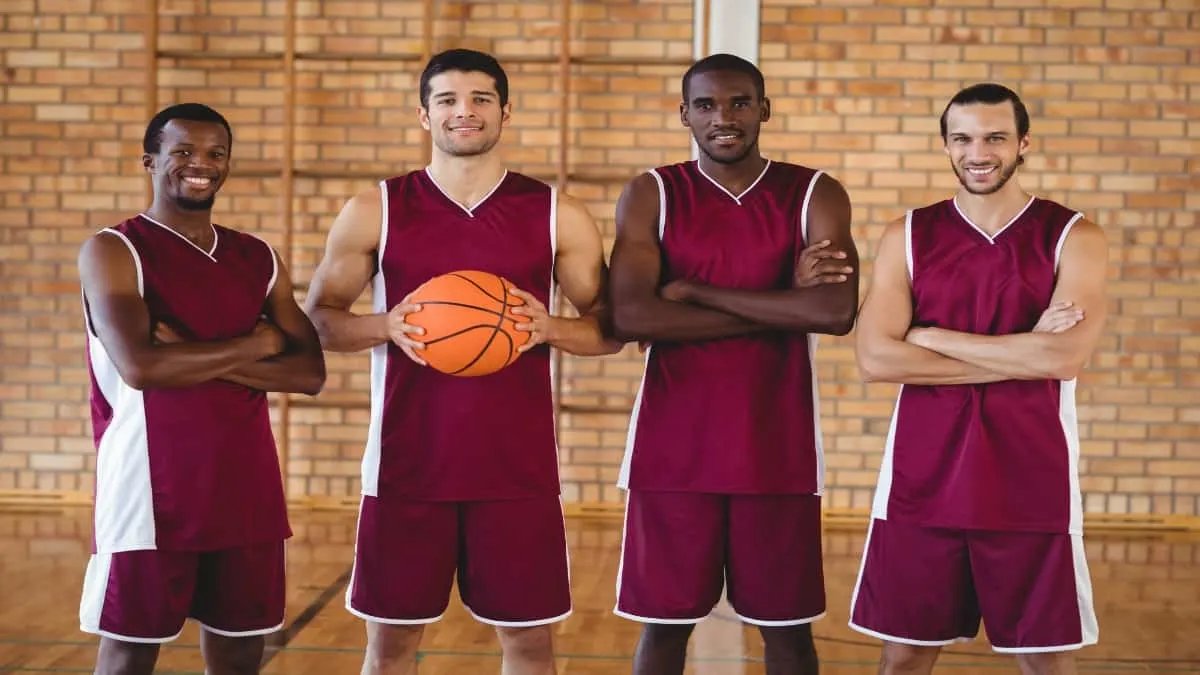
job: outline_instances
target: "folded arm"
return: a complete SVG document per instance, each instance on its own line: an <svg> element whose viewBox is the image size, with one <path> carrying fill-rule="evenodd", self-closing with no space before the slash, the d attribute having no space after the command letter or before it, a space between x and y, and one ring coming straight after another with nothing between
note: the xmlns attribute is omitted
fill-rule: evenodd
<svg viewBox="0 0 1200 675"><path fill-rule="evenodd" d="M303 393L314 396L323 388L326 376L324 355L315 329L294 298L292 280L283 262L275 251L278 272L275 284L266 301L266 313L268 318L283 334L286 345L283 353L239 367L220 378L264 391Z"/></svg>
<svg viewBox="0 0 1200 675"><path fill-rule="evenodd" d="M913 299L905 255L905 225L902 219L888 224L881 239L868 292L858 318L858 325L855 335L856 358L862 379L869 382L887 382L918 385L968 384L996 382L1011 378L981 366L955 359L904 341L911 326Z"/></svg>
<svg viewBox="0 0 1200 675"><path fill-rule="evenodd" d="M807 218L807 242L830 241L831 248L847 254L842 261L850 270L840 282L769 291L734 289L691 283L682 284L680 290L682 299L739 316L747 320L776 329L800 332L847 335L853 327L857 311L859 280L857 251L851 232L851 206L848 195L840 183L825 173L816 180L809 203ZM802 259L798 264L808 264L809 259ZM803 277L803 271L798 271L796 277Z"/></svg>
<svg viewBox="0 0 1200 675"><path fill-rule="evenodd" d="M662 252L658 237L659 201L657 182L651 174L642 174L629 183L616 204L617 233L611 258L610 302L614 335L622 341L674 341L705 340L744 335L767 329L763 326L729 313L684 302L663 299L659 292L662 281Z"/></svg>
<svg viewBox="0 0 1200 675"><path fill-rule="evenodd" d="M186 387L226 376L243 366L279 353L283 346L281 333L267 324L261 324L248 335L221 341L158 344L153 339L152 319L142 295L137 267L131 252L117 234L99 233L87 240L81 248L78 260L79 275L91 326L124 382L135 389Z"/></svg>
<svg viewBox="0 0 1200 675"><path fill-rule="evenodd" d="M1106 277L1108 246L1101 228L1093 222L1081 219L1072 228L1062 249L1057 280L1051 303L1069 302L1084 315L1081 321L1064 332L1035 332L993 336L972 334L934 328L918 329L909 339L919 345L949 357L1017 379L1041 379L1070 380L1076 378L1091 355L1102 333L1106 315Z"/></svg>

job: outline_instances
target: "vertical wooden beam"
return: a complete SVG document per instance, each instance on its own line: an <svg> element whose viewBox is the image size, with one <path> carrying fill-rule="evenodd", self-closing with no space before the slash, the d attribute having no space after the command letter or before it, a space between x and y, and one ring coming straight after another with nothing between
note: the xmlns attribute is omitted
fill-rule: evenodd
<svg viewBox="0 0 1200 675"><path fill-rule="evenodd" d="M558 63L559 114L558 119L559 124L558 157L556 175L557 190L563 191L567 188L569 181L569 144L571 53L571 8L572 0L560 0L560 47ZM561 418L564 353L559 349L555 349L553 361L552 393L555 419L556 438L561 436ZM561 292L556 292L551 301L553 314L563 314L564 306Z"/></svg>
<svg viewBox="0 0 1200 675"><path fill-rule="evenodd" d="M296 0L285 0L283 70L283 113L284 117L281 160L281 208L283 227L279 253L286 267L290 270L293 265L294 196L294 151L296 116ZM283 392L279 397L279 422L280 432L278 440L279 458L285 493L288 491L291 447L290 410L291 395Z"/></svg>
<svg viewBox="0 0 1200 675"><path fill-rule="evenodd" d="M146 18L144 32L144 78L144 117L143 124L148 123L158 111L159 90L158 85L159 23L158 0L146 0ZM152 179L149 175L145 175L144 188L145 200L148 205L153 197L153 184Z"/></svg>
<svg viewBox="0 0 1200 675"><path fill-rule="evenodd" d="M711 23L711 4L710 0L698 0L697 7L701 13L701 17L702 32L700 37L701 53L699 59L709 55L710 45Z"/></svg>
<svg viewBox="0 0 1200 675"><path fill-rule="evenodd" d="M417 69L418 74L433 56L435 50L433 30L434 26L435 0L424 0L423 9L422 42L422 60ZM422 134L422 160L426 165L431 161L432 151L432 142L430 134Z"/></svg>

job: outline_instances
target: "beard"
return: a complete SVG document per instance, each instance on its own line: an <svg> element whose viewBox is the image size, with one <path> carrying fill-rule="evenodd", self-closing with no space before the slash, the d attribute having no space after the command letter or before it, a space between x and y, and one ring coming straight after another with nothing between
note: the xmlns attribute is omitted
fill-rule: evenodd
<svg viewBox="0 0 1200 675"><path fill-rule="evenodd" d="M709 150L701 140L693 135L697 145L701 153L710 160L718 164L727 165L731 165L736 164L744 160L758 149L758 139L757 134L752 137L747 136L748 141L741 150L735 155L726 154L722 155L715 154Z"/></svg>
<svg viewBox="0 0 1200 675"><path fill-rule="evenodd" d="M183 210L188 211L200 211L211 210L215 202L215 195L202 199L194 199L181 196L176 196L175 201L176 205Z"/></svg>
<svg viewBox="0 0 1200 675"><path fill-rule="evenodd" d="M433 138L434 143L440 151L450 156L459 157L467 157L483 155L491 151L499 142L499 136L478 141L459 144L447 136Z"/></svg>
<svg viewBox="0 0 1200 675"><path fill-rule="evenodd" d="M966 168L962 168L952 165L955 174L963 188L973 195L987 195L992 194L1002 189L1015 173L1020 164L1020 156L1019 158L1008 165L1001 165L998 169L998 179L993 185L985 187L975 187L971 184L969 175Z"/></svg>

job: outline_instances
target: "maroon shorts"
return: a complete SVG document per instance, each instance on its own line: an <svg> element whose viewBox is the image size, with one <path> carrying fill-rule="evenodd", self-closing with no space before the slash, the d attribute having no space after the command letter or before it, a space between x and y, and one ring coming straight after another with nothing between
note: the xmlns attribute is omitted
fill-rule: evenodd
<svg viewBox="0 0 1200 675"><path fill-rule="evenodd" d="M1067 651L1096 643L1099 633L1081 535L936 529L896 521L873 519L868 531L858 582L852 599L850 628L887 641L924 646L937 646L974 639L982 621L994 651L1021 653Z"/></svg>
<svg viewBox="0 0 1200 675"><path fill-rule="evenodd" d="M363 496L360 509L353 574L346 595L347 610L363 619L388 624L425 624L439 620L447 608L456 573L460 598L474 618L493 625L516 627L546 624L565 619L572 611L564 517L559 496L499 501L463 502L419 502Z"/></svg>
<svg viewBox="0 0 1200 675"><path fill-rule="evenodd" d="M207 552L141 550L93 555L87 565L80 609L80 627L85 632L127 642L160 643L176 639L190 616L211 632L230 637L265 635L280 629L284 623L285 600L285 542L280 542Z"/></svg>
<svg viewBox="0 0 1200 675"><path fill-rule="evenodd" d="M809 623L823 616L826 606L822 561L821 498L813 495L728 495L634 491L628 493L623 547L617 583L616 614L632 620L653 623L696 623L708 616L720 599L723 588L736 614L745 622L765 626L783 626Z"/></svg>

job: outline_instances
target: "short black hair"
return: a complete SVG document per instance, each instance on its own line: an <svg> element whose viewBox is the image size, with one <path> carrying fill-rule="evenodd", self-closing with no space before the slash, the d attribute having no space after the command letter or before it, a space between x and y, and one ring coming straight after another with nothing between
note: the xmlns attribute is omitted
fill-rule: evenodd
<svg viewBox="0 0 1200 675"><path fill-rule="evenodd" d="M1030 127L1030 118L1027 108L1016 92L1005 86L994 83L979 83L963 89L953 96L944 109L940 119L940 133L945 142L947 135L947 117L950 108L955 105L964 105L976 103L991 104L999 104L1010 100L1014 109L1018 138L1023 138L1028 134Z"/></svg>
<svg viewBox="0 0 1200 675"><path fill-rule="evenodd" d="M143 139L143 151L148 154L157 154L161 148L161 134L163 129L170 120L179 120L220 123L228 133L231 146L233 141L233 133L230 125L225 117L209 106L198 103L182 103L169 106L155 115L148 124Z"/></svg>
<svg viewBox="0 0 1200 675"><path fill-rule="evenodd" d="M765 82L762 72L751 62L735 55L726 53L717 53L706 57L694 63L682 77L682 95L685 102L689 99L689 85L692 77L698 74L717 71L733 71L749 75L753 81L760 101L765 98Z"/></svg>
<svg viewBox="0 0 1200 675"><path fill-rule="evenodd" d="M420 77L420 103L423 108L428 109L428 101L431 94L430 80L437 75L448 71L471 72L481 72L492 77L502 106L507 104L509 96L509 85L506 73L497 60L489 54L475 50L459 48L443 51L433 56L425 67Z"/></svg>

